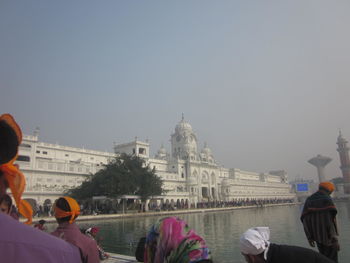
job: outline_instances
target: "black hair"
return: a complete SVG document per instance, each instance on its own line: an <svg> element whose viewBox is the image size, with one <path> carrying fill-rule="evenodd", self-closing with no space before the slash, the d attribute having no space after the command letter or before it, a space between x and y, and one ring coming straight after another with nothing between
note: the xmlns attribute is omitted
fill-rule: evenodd
<svg viewBox="0 0 350 263"><path fill-rule="evenodd" d="M11 197L7 194L3 194L5 195L1 195L0 198L0 204L4 202L5 203L7 204L8 208L8 210L10 210L12 206L12 201Z"/></svg>
<svg viewBox="0 0 350 263"><path fill-rule="evenodd" d="M68 203L65 198L61 197L60 198L56 200L55 205L57 207L63 210L63 211L70 212L71 210L71 209ZM71 218L71 216L67 216L67 217L60 218L56 218L56 219L58 223L68 222ZM74 219L77 217L76 215Z"/></svg>
<svg viewBox="0 0 350 263"><path fill-rule="evenodd" d="M17 135L10 125L5 121L3 120L1 121L0 122L0 165L8 162L14 158L16 156L19 144L19 141Z"/></svg>
<svg viewBox="0 0 350 263"><path fill-rule="evenodd" d="M333 191L329 191L329 190L322 186L321 187L320 185L318 190L320 191L324 191L325 193L330 195Z"/></svg>
<svg viewBox="0 0 350 263"><path fill-rule="evenodd" d="M46 223L46 220L42 219L40 221L39 219L39 224L43 224L42 225Z"/></svg>

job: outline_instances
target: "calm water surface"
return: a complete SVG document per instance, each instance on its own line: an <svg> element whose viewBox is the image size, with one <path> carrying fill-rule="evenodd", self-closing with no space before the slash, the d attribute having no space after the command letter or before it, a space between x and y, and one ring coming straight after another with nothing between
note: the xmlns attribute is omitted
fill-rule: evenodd
<svg viewBox="0 0 350 263"><path fill-rule="evenodd" d="M300 217L301 206L289 205L291 206L285 206L249 209L243 209L224 212L215 212L191 214L180 214L179 217L187 221L189 225L193 228L206 240L208 245L212 252L215 263L244 262L239 250L238 241L240 234L250 227L259 226L269 226L271 230L271 241L275 243L294 245L309 247L305 237L299 217ZM100 234L103 238L102 245L107 251L129 255L134 255L138 239L146 234L151 225L160 217L144 217L140 214L138 218L117 219L111 220L88 222L79 225L83 227L88 227L92 225L100 227ZM338 222L340 230L340 262L350 262L350 203L342 202L337 203L338 213Z"/></svg>

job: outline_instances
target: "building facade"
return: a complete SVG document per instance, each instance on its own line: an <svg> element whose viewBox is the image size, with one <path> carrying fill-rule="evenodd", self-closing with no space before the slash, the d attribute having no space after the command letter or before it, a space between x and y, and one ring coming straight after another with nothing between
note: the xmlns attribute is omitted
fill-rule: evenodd
<svg viewBox="0 0 350 263"><path fill-rule="evenodd" d="M217 163L211 150L206 144L199 152L198 147L198 139L190 124L182 118L171 135L171 150L169 154L162 145L154 157L150 157L150 144L136 139L128 143L114 145L114 153L95 151L40 142L36 133L32 136L24 136L17 162L26 177L27 183L24 198L32 198L39 204L51 203L66 190L77 186L108 163L110 159L121 153L134 154L144 159L147 165L155 169L156 173L163 181L166 194L156 197L158 201L173 203L182 202L192 204L210 201L229 201L247 199L292 199L296 196L292 191L287 179L287 174L283 171L274 171L267 173L248 172L235 168L228 169L221 166Z"/></svg>
<svg viewBox="0 0 350 263"><path fill-rule="evenodd" d="M158 198L165 202L174 202L183 201L191 204L195 204L199 202L215 201L229 201L247 199L291 199L295 198L295 193L291 191L291 187L288 181L286 172L282 171L272 171L268 173L260 173L244 171L236 168L227 169L221 166L217 163L211 150L205 142L203 149L198 150L198 139L190 124L183 119L176 125L175 130L170 139L171 145L171 153L167 152L163 145L160 148L154 157L149 156L150 146L148 142L142 142L136 139L132 142L114 146L115 154L127 153L128 154L135 154L145 159L147 164L156 171L157 175L163 180L166 193L167 194Z"/></svg>
<svg viewBox="0 0 350 263"><path fill-rule="evenodd" d="M89 150L85 149L40 142L38 138L38 132L32 136L24 135L22 142L19 148L19 155L16 162L20 167L26 178L26 188L22 198L33 199L37 204L44 205L50 205L68 189L78 186L90 176L102 168L107 162L116 155L112 153Z"/></svg>

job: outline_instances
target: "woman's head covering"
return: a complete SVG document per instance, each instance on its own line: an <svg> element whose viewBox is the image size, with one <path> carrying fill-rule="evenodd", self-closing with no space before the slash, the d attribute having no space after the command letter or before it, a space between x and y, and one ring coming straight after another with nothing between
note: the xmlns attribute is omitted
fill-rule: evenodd
<svg viewBox="0 0 350 263"><path fill-rule="evenodd" d="M144 262L151 263L161 263L165 262L170 263L194 263L203 260L211 260L211 254L203 238L196 234L194 230L190 229L186 222L176 217L169 217L167 218L161 219L155 224L151 228L147 236L144 255Z"/></svg>
<svg viewBox="0 0 350 263"><path fill-rule="evenodd" d="M57 202L55 203L54 208L54 214L56 218L62 218L71 216L70 217L69 224L73 223L76 218L80 213L80 207L76 200L70 197L66 196L60 198L65 199L69 206L70 210L71 211L65 211L59 207L57 206Z"/></svg>
<svg viewBox="0 0 350 263"><path fill-rule="evenodd" d="M251 228L249 229L241 235L240 240L240 249L243 254L250 255L258 255L262 253L267 249L269 245L270 231L268 227L254 227L256 228Z"/></svg>
<svg viewBox="0 0 350 263"><path fill-rule="evenodd" d="M97 227L93 227L86 229L85 233L88 234L97 234L99 230L99 228Z"/></svg>
<svg viewBox="0 0 350 263"><path fill-rule="evenodd" d="M335 190L335 187L333 183L331 182L321 182L319 185L320 190L321 188L326 190L331 193Z"/></svg>
<svg viewBox="0 0 350 263"><path fill-rule="evenodd" d="M18 147L22 140L22 133L20 128L14 119L10 114L4 114L0 116L0 172L2 173L10 188L14 199L18 208L18 210L23 216L27 218L26 224L31 224L33 211L31 205L26 201L21 199L23 193L25 188L25 178L23 174L14 163L16 161L18 153Z"/></svg>

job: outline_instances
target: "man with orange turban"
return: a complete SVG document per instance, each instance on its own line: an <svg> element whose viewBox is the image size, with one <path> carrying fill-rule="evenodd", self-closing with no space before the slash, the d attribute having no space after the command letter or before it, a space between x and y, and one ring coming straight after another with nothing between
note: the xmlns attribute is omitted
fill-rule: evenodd
<svg viewBox="0 0 350 263"><path fill-rule="evenodd" d="M82 233L79 228L75 223L75 219L77 218L80 213L80 209L79 205L76 200L70 197L67 196L58 198L54 205L54 214L57 221L59 225L55 231L50 234L63 239L79 248L81 257L83 263L96 263L100 262L99 257L97 244L95 240L88 237Z"/></svg>
<svg viewBox="0 0 350 263"><path fill-rule="evenodd" d="M0 212L0 248L1 262L25 262L48 263L56 263L60 262L69 263L81 262L79 252L77 248L70 244L17 221L4 213ZM20 213L27 218L27 222L30 223L32 213L30 205L21 199L25 186L25 177L14 163L17 157L18 147L21 143L22 135L20 128L11 115L7 114L0 115L0 196L6 194L7 188L10 188L13 197L18 207Z"/></svg>
<svg viewBox="0 0 350 263"><path fill-rule="evenodd" d="M319 252L335 262L338 262L338 252L340 248L338 241L338 232L336 218L337 210L330 195L335 189L334 184L330 182L321 182L319 185L319 190L306 199L301 217L305 233L310 245L315 248L315 242L316 242Z"/></svg>

